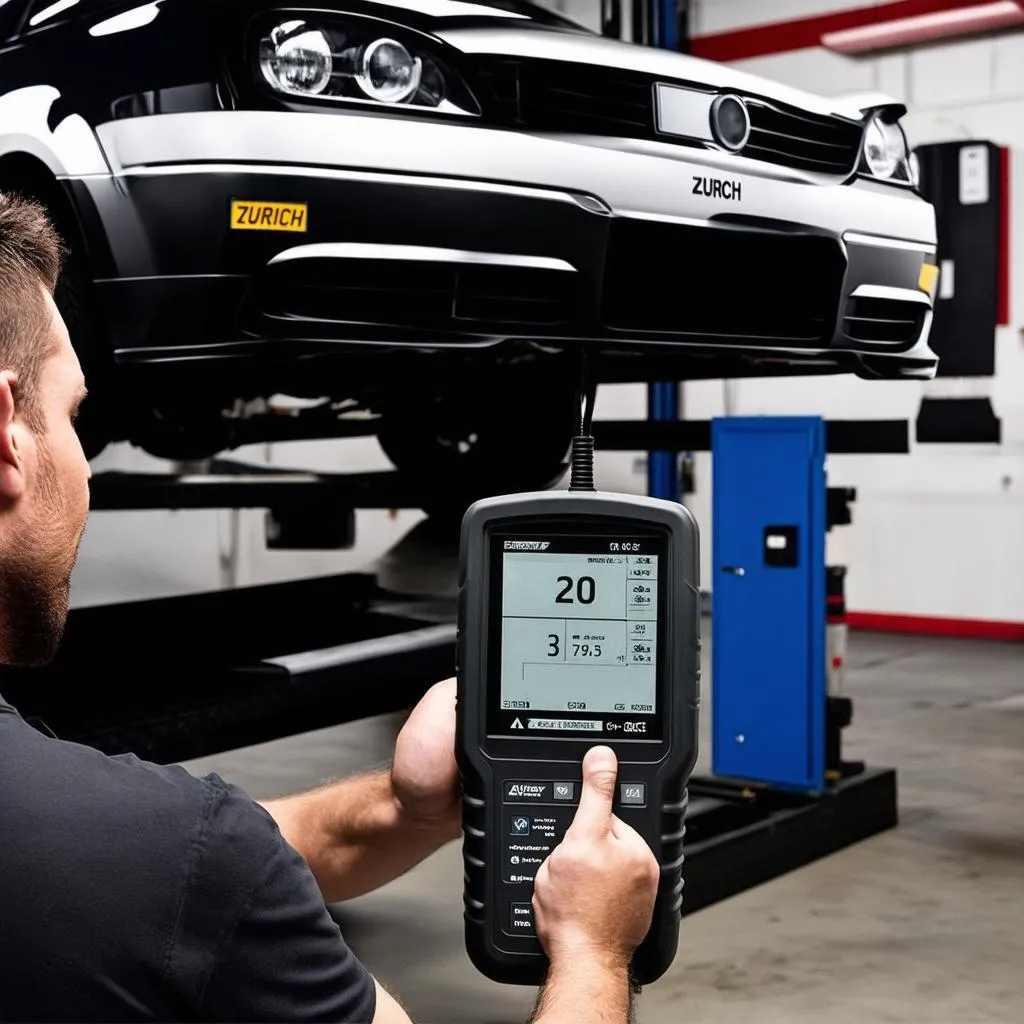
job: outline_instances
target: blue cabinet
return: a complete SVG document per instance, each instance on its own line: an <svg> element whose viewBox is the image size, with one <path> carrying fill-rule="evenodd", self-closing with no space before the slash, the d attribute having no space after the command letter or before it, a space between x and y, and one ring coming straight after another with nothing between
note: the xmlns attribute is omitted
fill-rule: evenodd
<svg viewBox="0 0 1024 1024"><path fill-rule="evenodd" d="M825 498L825 424L821 418L728 417L712 422L713 482L712 679L713 773L803 791L820 791L825 786Z"/></svg>

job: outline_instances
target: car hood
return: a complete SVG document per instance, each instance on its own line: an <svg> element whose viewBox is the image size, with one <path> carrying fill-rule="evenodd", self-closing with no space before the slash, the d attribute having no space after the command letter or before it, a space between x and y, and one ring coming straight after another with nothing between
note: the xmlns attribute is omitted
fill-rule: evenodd
<svg viewBox="0 0 1024 1024"><path fill-rule="evenodd" d="M755 95L826 116L834 114L858 121L863 120L863 110L858 103L827 98L788 87L719 63L661 49L622 42L597 36L532 25L505 24L479 27L455 27L435 26L432 33L464 53L566 61L639 72L674 80Z"/></svg>

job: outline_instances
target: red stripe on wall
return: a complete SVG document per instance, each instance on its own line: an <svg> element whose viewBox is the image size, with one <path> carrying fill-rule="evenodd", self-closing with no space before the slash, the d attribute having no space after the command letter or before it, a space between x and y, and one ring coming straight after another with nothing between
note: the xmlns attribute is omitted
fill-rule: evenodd
<svg viewBox="0 0 1024 1024"><path fill-rule="evenodd" d="M965 619L957 619L868 612L849 612L847 618L848 626L853 629L952 637L1024 642L1024 623Z"/></svg>
<svg viewBox="0 0 1024 1024"><path fill-rule="evenodd" d="M901 19L977 5L991 0L894 0L894 1L781 22L762 24L721 33L695 37L691 40L690 51L693 55L721 62L733 61L821 46L821 35Z"/></svg>
<svg viewBox="0 0 1024 1024"><path fill-rule="evenodd" d="M1011 244L1010 215L1011 193L1011 157L1009 148L1003 147L1000 151L1000 200L999 225L999 265L997 285L997 324L1002 325L1010 325L1010 302L1011 280L1010 276Z"/></svg>

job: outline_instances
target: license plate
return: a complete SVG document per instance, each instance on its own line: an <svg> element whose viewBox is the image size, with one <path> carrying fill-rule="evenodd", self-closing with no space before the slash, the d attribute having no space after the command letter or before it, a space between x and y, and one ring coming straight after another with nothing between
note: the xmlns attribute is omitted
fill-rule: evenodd
<svg viewBox="0 0 1024 1024"><path fill-rule="evenodd" d="M280 231L304 233L308 228L308 204L302 203L267 202L242 200L233 200L231 204L230 225L232 230Z"/></svg>

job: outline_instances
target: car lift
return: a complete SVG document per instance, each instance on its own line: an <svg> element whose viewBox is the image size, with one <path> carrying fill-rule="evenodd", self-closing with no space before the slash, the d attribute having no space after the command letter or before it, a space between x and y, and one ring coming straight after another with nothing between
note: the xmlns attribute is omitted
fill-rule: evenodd
<svg viewBox="0 0 1024 1024"><path fill-rule="evenodd" d="M0 669L0 689L23 713L43 723L46 731L112 753L129 752L166 764L411 707L431 683L453 673L456 600L425 600L383 590L372 573L359 572L276 584L227 588L214 592L72 609L58 657L46 669ZM323 474L271 468L222 459L210 461L205 472L155 473L99 472L91 480L91 511L234 509L267 509L267 549L322 550L352 547L355 539L355 509L418 508L415 498L401 492L397 473Z"/></svg>
<svg viewBox="0 0 1024 1024"><path fill-rule="evenodd" d="M454 671L455 594L427 598L386 590L372 571L72 610L62 649L53 664L40 670L0 669L0 691L43 730L112 754L130 752L158 763L182 761L412 707L429 685ZM688 820L686 915L896 824L895 775L841 762L839 733L851 716L848 701L825 697L823 643L820 672L810 674L828 721L821 728L817 775L798 784L778 784L772 757L791 758L792 751L775 746L758 764L715 754L714 776L693 780ZM210 463L205 473L139 474L100 471L91 484L93 510L268 508L268 545L279 547L351 547L354 509L418 508L417 498L403 489L396 473L323 474L262 467L224 458ZM723 422L652 422L595 422L597 447L608 451L712 451L726 468L734 457L720 452ZM801 429L818 432L820 452L907 452L910 426L904 422L862 423L812 420ZM849 521L850 491L831 490L819 500L822 550L825 528ZM718 667L712 711L744 703L744 695L719 692L729 673ZM830 619L841 617L842 572L831 570ZM825 630L826 574L822 563L820 585L813 587L822 634ZM798 680L771 679L797 700ZM726 504L751 507L734 496ZM736 479L748 471L740 461ZM456 529L449 548L455 558Z"/></svg>

